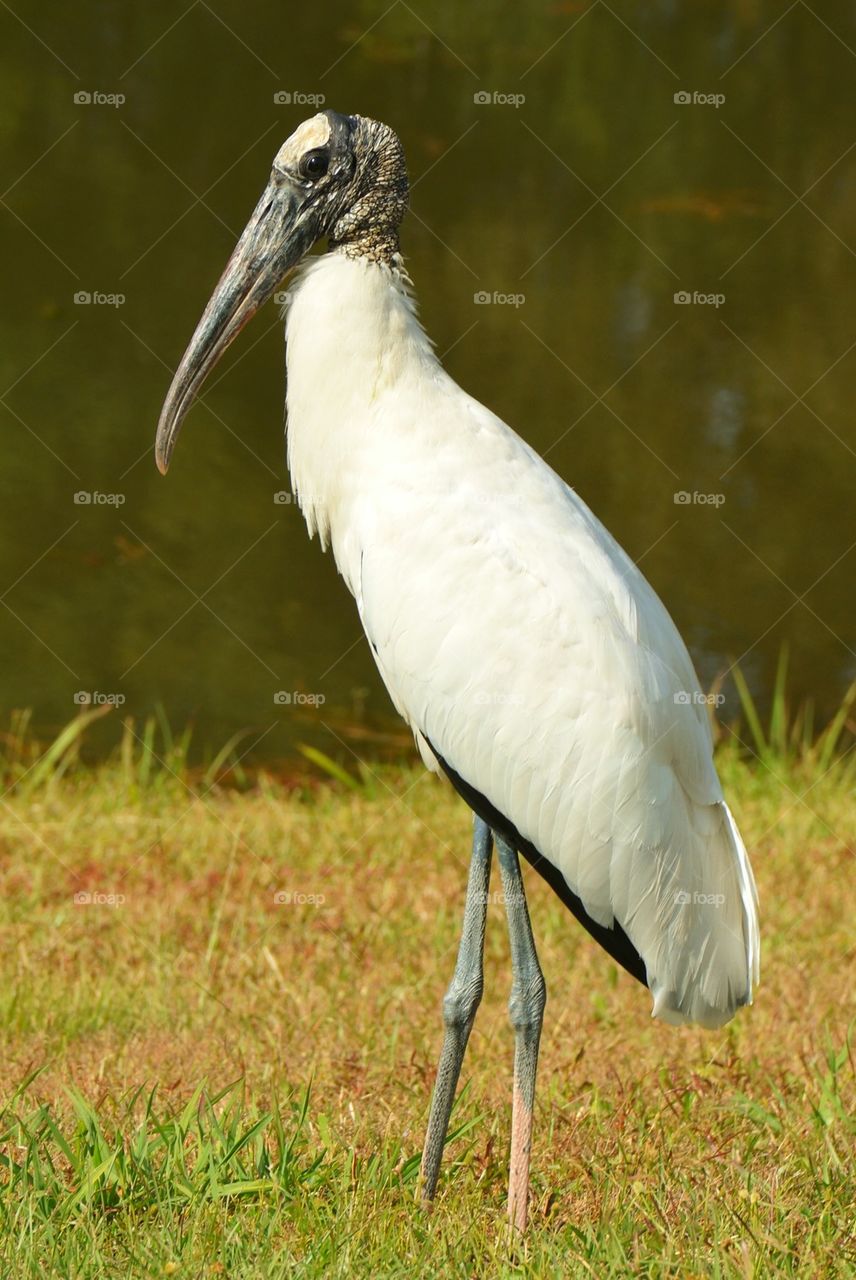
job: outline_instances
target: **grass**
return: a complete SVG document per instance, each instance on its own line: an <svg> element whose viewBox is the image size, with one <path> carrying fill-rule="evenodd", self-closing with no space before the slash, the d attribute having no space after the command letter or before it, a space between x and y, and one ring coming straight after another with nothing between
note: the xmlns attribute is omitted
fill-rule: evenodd
<svg viewBox="0 0 856 1280"><path fill-rule="evenodd" d="M753 855L762 903L762 984L755 1005L718 1034L662 1027L649 1019L650 998L595 947L537 878L526 878L548 993L533 1155L533 1212L527 1241L510 1241L504 1221L512 1042L505 1009L510 977L502 907L489 906L485 997L472 1038L435 1211L427 1216L414 1203L419 1154L440 1038L440 1002L454 963L470 835L467 813L450 791L412 764L350 769L343 780L317 751L303 776L250 770L227 749L205 769L188 765L188 737L171 735L165 722L127 727L115 757L93 768L80 765L79 751L94 712L85 712L44 752L18 716L5 737L0 806L0 999L4 1031L0 1052L0 1275L49 1276L843 1276L856 1274L853 923L856 918L850 706L823 735L795 728L785 704L785 672L769 724L744 700L745 729L725 731L719 749L720 772Z"/></svg>

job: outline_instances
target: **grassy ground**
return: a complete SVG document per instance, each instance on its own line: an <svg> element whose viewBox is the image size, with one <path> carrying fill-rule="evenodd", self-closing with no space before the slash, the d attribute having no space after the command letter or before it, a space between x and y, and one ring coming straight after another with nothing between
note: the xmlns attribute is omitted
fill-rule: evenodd
<svg viewBox="0 0 856 1280"><path fill-rule="evenodd" d="M130 734L115 761L91 770L73 765L69 736L42 764L12 741L0 816L0 942L3 1037L0 1049L0 1274L14 1276L688 1276L855 1275L854 1190L854 919L853 771L818 748L802 752L755 737L755 756L726 745L719 768L754 858L762 904L762 984L755 1006L718 1034L653 1024L648 995L592 944L537 877L527 874L530 905L549 991L534 1145L532 1222L526 1244L509 1242L504 1220L512 1041L505 1010L510 974L502 908L489 907L485 997L472 1039L435 1212L428 1217L413 1202L418 1159L441 1031L439 1004L454 963L470 835L467 812L448 789L412 765L364 770L358 786L286 784L260 774L241 790L188 771L175 745L163 765Z"/></svg>

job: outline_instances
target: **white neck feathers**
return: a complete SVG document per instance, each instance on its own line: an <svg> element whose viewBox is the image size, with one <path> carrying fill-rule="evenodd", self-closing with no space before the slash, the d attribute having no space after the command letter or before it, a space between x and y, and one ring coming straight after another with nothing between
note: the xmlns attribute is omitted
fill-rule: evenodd
<svg viewBox="0 0 856 1280"><path fill-rule="evenodd" d="M302 271L289 292L286 333L288 463L293 486L311 534L317 531L324 546L331 540L341 572L350 579L337 539L337 529L350 522L343 519L359 498L361 468L368 465L378 432L395 428L394 419L376 412L379 401L400 384L411 391L426 376L431 380L444 375L418 319L400 258L391 267L334 252L315 259Z"/></svg>

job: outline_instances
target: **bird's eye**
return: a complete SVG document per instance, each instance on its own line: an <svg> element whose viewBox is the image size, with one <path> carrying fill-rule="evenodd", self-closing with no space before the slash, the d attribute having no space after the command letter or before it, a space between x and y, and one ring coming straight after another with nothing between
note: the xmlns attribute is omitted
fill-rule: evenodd
<svg viewBox="0 0 856 1280"><path fill-rule="evenodd" d="M306 179L314 180L323 176L327 173L329 162L329 154L323 150L316 150L307 153L301 159L299 166L300 176Z"/></svg>

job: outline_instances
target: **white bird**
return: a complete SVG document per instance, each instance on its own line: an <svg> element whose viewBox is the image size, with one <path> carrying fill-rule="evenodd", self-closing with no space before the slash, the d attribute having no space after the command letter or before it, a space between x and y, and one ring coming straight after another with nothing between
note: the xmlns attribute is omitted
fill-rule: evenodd
<svg viewBox="0 0 856 1280"><path fill-rule="evenodd" d="M522 852L598 942L651 991L657 1019L719 1028L751 999L759 964L757 897L750 863L715 772L706 707L690 657L668 613L643 575L574 491L508 425L464 392L444 371L417 317L397 238L409 191L402 145L389 126L328 110L303 123L278 151L270 179L180 363L162 411L155 452L165 473L181 422L203 380L228 344L313 244L328 236L329 252L310 261L291 288L287 325L288 466L309 530L329 546L352 594L383 681L431 770L445 773L475 812L475 833L460 953L444 1006L445 1035L423 1156L422 1198L432 1200L464 1051L482 991L482 953L492 844L497 845L509 922L514 976L510 1007L516 1042L509 1195L511 1221L525 1228L537 1057L546 992L531 933L517 855Z"/></svg>

